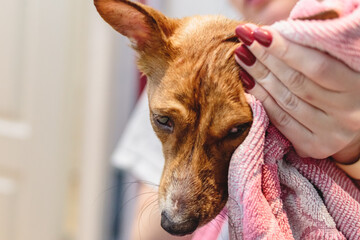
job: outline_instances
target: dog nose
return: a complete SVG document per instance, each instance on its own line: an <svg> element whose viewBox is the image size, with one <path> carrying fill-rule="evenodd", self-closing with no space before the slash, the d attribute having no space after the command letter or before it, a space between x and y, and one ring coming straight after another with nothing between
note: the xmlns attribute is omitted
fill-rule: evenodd
<svg viewBox="0 0 360 240"><path fill-rule="evenodd" d="M161 225L164 230L173 235L180 236L182 236L193 233L195 231L199 224L199 219L197 218L189 218L183 221L177 222L176 222L170 217L169 216L166 211L162 211L161 216Z"/></svg>

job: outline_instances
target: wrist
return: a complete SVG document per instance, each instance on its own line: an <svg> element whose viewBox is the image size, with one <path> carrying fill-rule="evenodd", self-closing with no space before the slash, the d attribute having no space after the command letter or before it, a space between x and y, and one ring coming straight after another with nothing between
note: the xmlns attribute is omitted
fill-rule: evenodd
<svg viewBox="0 0 360 240"><path fill-rule="evenodd" d="M344 164L336 163L339 168L341 169L350 177L357 180L360 180L360 159L357 160L357 161L351 164Z"/></svg>
<svg viewBox="0 0 360 240"><path fill-rule="evenodd" d="M355 138L344 148L340 151L331 156L335 161L336 162L340 164L349 165L356 163L360 158L360 131Z"/></svg>
<svg viewBox="0 0 360 240"><path fill-rule="evenodd" d="M332 156L336 163L338 167L344 171L347 175L354 179L360 180L360 133L347 147Z"/></svg>

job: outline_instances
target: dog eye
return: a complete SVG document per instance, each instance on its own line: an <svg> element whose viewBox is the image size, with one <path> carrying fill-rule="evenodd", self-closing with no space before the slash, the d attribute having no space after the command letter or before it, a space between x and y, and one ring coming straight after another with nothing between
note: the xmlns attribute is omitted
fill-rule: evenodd
<svg viewBox="0 0 360 240"><path fill-rule="evenodd" d="M154 115L154 118L157 125L161 128L165 130L172 131L173 129L173 124L170 118L166 116L164 116Z"/></svg>
<svg viewBox="0 0 360 240"><path fill-rule="evenodd" d="M160 124L166 125L169 121L169 118L167 117L158 117L157 120Z"/></svg>
<svg viewBox="0 0 360 240"><path fill-rule="evenodd" d="M241 135L248 129L249 125L250 124L246 123L232 128L230 129L227 136L231 138L235 138Z"/></svg>
<svg viewBox="0 0 360 240"><path fill-rule="evenodd" d="M234 127L230 130L229 134L236 134L241 130L240 127Z"/></svg>

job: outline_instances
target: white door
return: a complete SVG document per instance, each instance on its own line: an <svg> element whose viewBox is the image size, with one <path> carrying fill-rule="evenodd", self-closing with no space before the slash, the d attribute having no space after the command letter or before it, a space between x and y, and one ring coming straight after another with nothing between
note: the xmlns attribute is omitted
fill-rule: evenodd
<svg viewBox="0 0 360 240"><path fill-rule="evenodd" d="M69 23L67 7L68 1L42 0L13 0L2 1L0 9L0 240L57 240L61 237L64 206L66 180L68 176L70 164L68 158L72 140L68 130L70 124L69 115L72 107L68 100L69 68L68 64L69 56L69 48L67 38L69 34Z"/></svg>

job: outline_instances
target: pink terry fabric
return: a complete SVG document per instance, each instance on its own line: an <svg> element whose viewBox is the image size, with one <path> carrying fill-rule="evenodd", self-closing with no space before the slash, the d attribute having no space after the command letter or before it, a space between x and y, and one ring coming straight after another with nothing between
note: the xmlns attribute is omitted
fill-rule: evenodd
<svg viewBox="0 0 360 240"><path fill-rule="evenodd" d="M352 180L329 159L318 160L309 158L301 158L296 154L288 140L273 126L269 123L267 115L260 102L250 95L246 95L253 112L254 121L247 137L234 153L230 163L228 180L229 198L226 209L228 218L230 239L287 239L339 239L360 240L360 182ZM340 17L332 20L289 20L276 23L273 26L286 37L296 42L322 50L339 59L355 70L360 71L360 0L339 1L335 0L300 0L292 12L290 18L307 17L316 13L332 9L338 12ZM193 240L211 240L222 239L219 235L225 222L223 217L217 217L216 223L219 227L214 229L214 223L207 224L194 234Z"/></svg>
<svg viewBox="0 0 360 240"><path fill-rule="evenodd" d="M321 1L315 0L300 0L292 11L288 20L280 21L273 24L272 27L281 33L285 37L292 41L324 51L341 60L351 68L360 72L360 0L325 0ZM297 20L300 18L306 18L329 10L333 10L338 13L339 17L334 19L326 20Z"/></svg>

